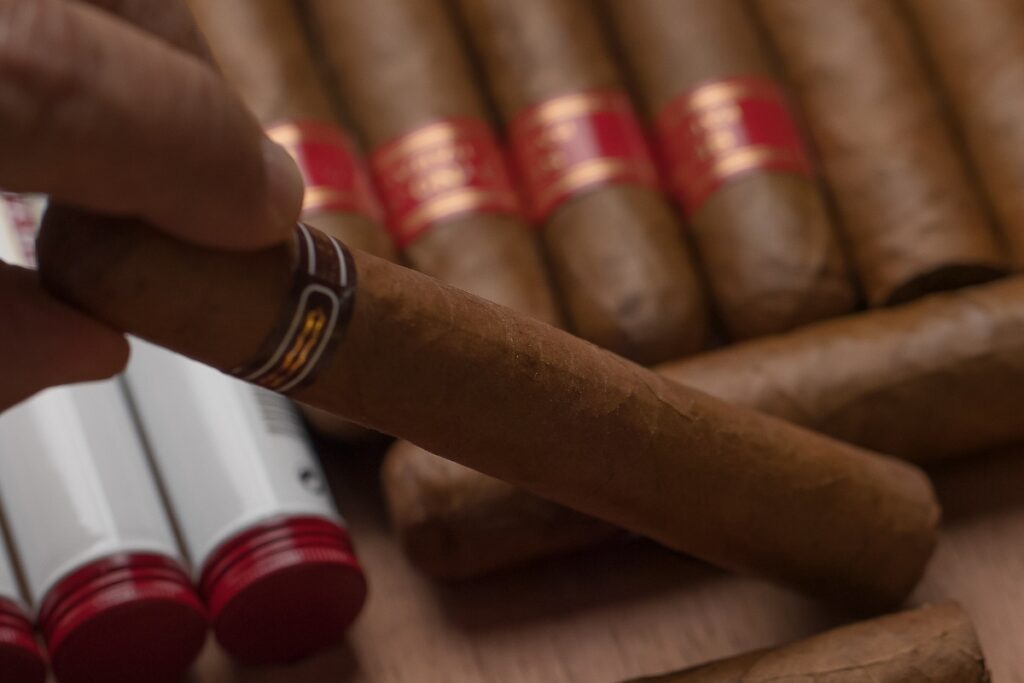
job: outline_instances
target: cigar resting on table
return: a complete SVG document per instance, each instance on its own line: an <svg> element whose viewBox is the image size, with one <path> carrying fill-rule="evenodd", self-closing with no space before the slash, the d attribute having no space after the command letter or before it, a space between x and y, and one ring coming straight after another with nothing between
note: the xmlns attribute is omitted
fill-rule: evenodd
<svg viewBox="0 0 1024 683"><path fill-rule="evenodd" d="M363 163L347 131L338 122L318 72L293 4L290 0L189 0L189 5L226 79L234 86L274 140L285 147L297 161L306 183L303 218L350 246L393 261L396 257L392 242L381 223L381 211ZM304 407L305 415L317 430L339 440L367 438L368 432L320 411Z"/></svg>
<svg viewBox="0 0 1024 683"><path fill-rule="evenodd" d="M957 604L948 603L934 606L927 606L842 627L777 648L764 650L717 661L683 671L635 680L631 683L767 683L781 681L803 681L813 683L989 683L990 677L976 633L967 614Z"/></svg>
<svg viewBox="0 0 1024 683"><path fill-rule="evenodd" d="M42 282L52 293L108 324L360 424L404 438L428 450L723 567L765 576L866 608L899 602L916 583L932 550L939 511L929 480L916 468L732 405L678 384L553 327L362 252L348 250L319 232L300 226L293 244L252 254L210 250L179 243L137 223L92 217L58 206L49 209L37 244Z"/></svg>
<svg viewBox="0 0 1024 683"><path fill-rule="evenodd" d="M954 141L951 126L929 82L909 26L896 3L886 0L845 0L841 2L811 2L803 0L753 0L806 116L808 128L835 199L856 270L870 304L878 306L904 302L926 293L981 282L1001 273L1006 264L996 248L995 236Z"/></svg>
<svg viewBox="0 0 1024 683"><path fill-rule="evenodd" d="M457 3L502 119L528 213L539 230L568 319L568 327L579 336L642 364L650 364L684 356L703 348L708 338L705 303L692 258L673 210L661 192L656 169L645 136L589 2L582 0L461 0Z"/></svg>
<svg viewBox="0 0 1024 683"><path fill-rule="evenodd" d="M1017 277L953 292L936 294L914 302L816 323L788 333L746 342L655 368L663 377L701 390L736 405L751 408L865 448L919 462L983 452L1024 441L1024 424L1019 415L1024 401L1024 278ZM383 484L393 522L411 559L422 571L439 578L464 578L591 545L618 533L615 529L485 475L395 445L384 462ZM972 405L985 405L984 410L964 409Z"/></svg>
<svg viewBox="0 0 1024 683"><path fill-rule="evenodd" d="M781 332L815 320L850 312L857 298L823 194L819 177L753 20L740 0L609 0L604 3L611 35L617 40L641 100L650 117L664 161L669 186L689 218L691 232L720 318L729 337L741 339Z"/></svg>
<svg viewBox="0 0 1024 683"><path fill-rule="evenodd" d="M998 226L1008 245L1013 267L1024 269L1024 199L1020 191L1024 183L1024 91L1024 5L1016 0L908 0L907 5L928 49L928 54L965 138L978 175L996 214Z"/></svg>

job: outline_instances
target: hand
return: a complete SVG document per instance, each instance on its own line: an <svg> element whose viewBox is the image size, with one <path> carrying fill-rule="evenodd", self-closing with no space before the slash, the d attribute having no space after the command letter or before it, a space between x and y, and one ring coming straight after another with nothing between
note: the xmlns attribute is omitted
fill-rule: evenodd
<svg viewBox="0 0 1024 683"><path fill-rule="evenodd" d="M137 217L180 238L214 248L255 249L289 238L302 203L302 180L289 156L264 136L259 125L219 76L185 6L177 0L0 0L0 187L10 191L47 193L52 200L97 213ZM29 271L0 263L0 411L51 385L106 378L122 370L128 355L127 341L118 333L48 297Z"/></svg>

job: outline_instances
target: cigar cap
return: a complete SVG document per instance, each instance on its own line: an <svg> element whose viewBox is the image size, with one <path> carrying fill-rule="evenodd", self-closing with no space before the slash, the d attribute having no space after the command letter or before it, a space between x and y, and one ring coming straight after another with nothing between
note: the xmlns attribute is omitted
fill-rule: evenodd
<svg viewBox="0 0 1024 683"><path fill-rule="evenodd" d="M46 664L36 642L30 620L20 606L10 600L0 599L0 670L3 674L3 680L9 683L44 683L46 676Z"/></svg>
<svg viewBox="0 0 1024 683"><path fill-rule="evenodd" d="M151 554L127 554L108 557L84 566L66 577L47 593L40 610L39 623L49 649L54 673L62 683L136 683L142 680L167 683L180 680L204 644L207 627L204 609L186 574L177 562L166 556Z"/></svg>
<svg viewBox="0 0 1024 683"><path fill-rule="evenodd" d="M364 604L368 586L346 530L336 522L316 517L290 517L249 529L226 542L205 563L200 584L209 609L215 635L224 649L237 659L250 664L267 664L288 662L337 644Z"/></svg>

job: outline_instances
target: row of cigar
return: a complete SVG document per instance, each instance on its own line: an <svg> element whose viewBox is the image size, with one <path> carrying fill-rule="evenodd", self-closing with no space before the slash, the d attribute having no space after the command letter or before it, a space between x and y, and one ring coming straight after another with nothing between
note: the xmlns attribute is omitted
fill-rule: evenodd
<svg viewBox="0 0 1024 683"><path fill-rule="evenodd" d="M0 533L0 679L5 683L44 683L47 667L32 626L42 635L54 674L60 683L177 683L196 658L210 626L222 648L241 662L262 664L286 662L336 644L363 604L367 585L297 412L286 399L134 339L131 364L121 379L50 389L0 414L0 506L12 544L8 550ZM27 265L38 218L35 199L0 194L0 259L9 264ZM27 600L23 600L14 566L19 566Z"/></svg>
<svg viewBox="0 0 1024 683"><path fill-rule="evenodd" d="M918 461L985 450L1021 440L1022 281L992 281L1019 263L1022 223L1012 199L1024 152L1013 136L1021 9L1007 0L971 3L969 23L965 2L612 0L598 4L567 0L378 0L373 3L305 2L306 33L292 2L190 1L224 72L277 140L294 152L307 182L307 220L348 246L333 306L346 305L309 368L261 356L296 304L293 292L322 237L302 227L295 245L255 254L216 253L177 243L135 222L103 220L59 206L50 211L39 244L43 282L58 296L113 325L226 371L265 366L275 371L245 375L317 409L402 438L385 462L384 486L396 527L415 564L436 576L469 576L595 543L625 528L731 570L757 573L867 610L899 604L918 580L933 548L939 507L921 470L871 451ZM367 161L384 210L378 210L348 135L338 127L308 36L313 34ZM704 285L724 339L746 341L682 360L708 343ZM661 181L647 152L633 100L653 123ZM872 311L843 318L857 306L856 278ZM663 184L681 205L688 234L662 192ZM390 263L396 250L421 275ZM562 325L614 355L554 328ZM515 161L509 174L499 136Z"/></svg>
<svg viewBox="0 0 1024 683"><path fill-rule="evenodd" d="M951 46L941 42L963 2L918 3L901 13L896 3L856 0L835 3L642 0L627 3L386 0L372 5L308 1L303 22L293 3L277 0L256 3L191 1L192 7L224 71L274 136L292 150L306 174L308 219L351 246L388 258L393 256L345 133L339 131L315 57L326 61L384 200L386 221L406 262L430 276L554 325L565 310L572 332L645 364L687 355L706 342L702 308L678 220L631 155L635 118L624 90L628 73L675 169L668 183L688 212L688 228L728 338L762 337L654 367L663 377L872 450L917 461L982 451L1024 439L1015 411L1024 392L1017 363L1020 283L1013 279L911 302L927 292L993 279L1004 270L1001 243L1016 244L1023 222L1004 206L995 232L955 136L964 131L989 198L1001 197L1020 149L985 136L995 118L978 91L991 81L1004 86L1019 61L1006 56L1004 80L977 77L992 70L988 34L1000 28L1004 46L1023 24L1016 2L989 0ZM616 533L611 527L400 441L388 456L383 480L396 526L416 566L439 578L471 576L593 543ZM541 229L535 234L515 215L487 199L509 194L494 184L494 139L480 80L488 85L529 197L559 186L557 197L527 202ZM853 308L856 300L839 244L846 242L869 304L898 306L829 320ZM830 189L825 195L793 119L803 119ZM533 240L539 238L561 297L556 305ZM931 87L927 60L941 61L944 90ZM797 117L782 98L780 71L801 107ZM956 88L949 100L960 105L955 118L946 117L942 95ZM344 168L347 190L329 180L328 168ZM989 408L984 416L963 408L983 400ZM475 80L470 57L475 54L485 78ZM929 37L927 54L917 50L916 35ZM838 205L838 221L832 221L826 199ZM752 153L768 155L746 166Z"/></svg>

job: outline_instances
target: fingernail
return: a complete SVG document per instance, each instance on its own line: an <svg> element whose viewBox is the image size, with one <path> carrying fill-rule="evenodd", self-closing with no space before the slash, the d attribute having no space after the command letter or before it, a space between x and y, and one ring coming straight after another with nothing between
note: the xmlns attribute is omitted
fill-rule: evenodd
<svg viewBox="0 0 1024 683"><path fill-rule="evenodd" d="M280 230L282 236L290 235L300 214L304 192L303 179L294 161L285 149L265 137L262 141L264 161L268 186L268 212L275 230Z"/></svg>

